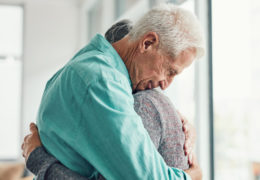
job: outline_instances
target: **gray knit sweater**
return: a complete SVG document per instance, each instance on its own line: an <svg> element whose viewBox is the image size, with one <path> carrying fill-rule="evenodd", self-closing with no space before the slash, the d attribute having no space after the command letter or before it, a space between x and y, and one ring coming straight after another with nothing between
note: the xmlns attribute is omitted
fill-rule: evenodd
<svg viewBox="0 0 260 180"><path fill-rule="evenodd" d="M142 119L144 127L148 132L155 146L166 162L168 166L179 168L184 170L189 168L187 158L184 154L183 146L184 144L185 136L182 130L182 124L177 112L173 105L170 101L165 95L160 92L156 90L147 90L136 93L134 96L135 101L134 106L135 111L137 112ZM87 180L87 178L80 175L72 171L59 163L59 161L45 151L43 147L38 147L31 153L29 157L26 165L29 170L36 175L36 179L41 180L45 179L49 180L64 179L70 179ZM98 179L105 179L102 175L98 175Z"/></svg>

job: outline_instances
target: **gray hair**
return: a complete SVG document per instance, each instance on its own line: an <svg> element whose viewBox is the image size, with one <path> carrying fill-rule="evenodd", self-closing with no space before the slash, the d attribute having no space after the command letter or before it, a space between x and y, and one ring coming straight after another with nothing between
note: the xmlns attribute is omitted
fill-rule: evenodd
<svg viewBox="0 0 260 180"><path fill-rule="evenodd" d="M149 32L156 32L159 37L159 49L167 53L173 57L177 56L183 51L194 48L196 51L196 56L197 58L201 57L204 53L204 41L200 24L197 18L190 12L172 4L162 4L159 6L154 8L149 11L138 20L134 25L132 29L129 33L130 40L137 40Z"/></svg>

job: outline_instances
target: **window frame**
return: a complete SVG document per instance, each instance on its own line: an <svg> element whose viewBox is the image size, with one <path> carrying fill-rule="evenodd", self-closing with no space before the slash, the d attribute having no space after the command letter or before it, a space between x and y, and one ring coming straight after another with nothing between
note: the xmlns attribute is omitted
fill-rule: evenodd
<svg viewBox="0 0 260 180"><path fill-rule="evenodd" d="M214 175L214 123L213 100L213 88L212 50L212 11L211 0L195 0L195 11L203 27L203 31L205 35L205 56L195 63L195 80L196 88L195 86L196 108L196 117L195 119L196 123L196 127L198 136L197 145L197 149L198 160L203 171L203 175L204 179L209 179L214 180L215 176Z"/></svg>
<svg viewBox="0 0 260 180"><path fill-rule="evenodd" d="M22 31L21 36L22 34L21 41L21 47L22 45L21 51L21 55L19 59L20 62L21 60L21 73L20 82L21 84L20 89L20 93L22 96L24 89L23 83L24 81L23 73L24 71L24 62L23 64L24 55L25 41L24 43L25 29L25 7L23 3L12 2L8 2L2 1L4 2L0 2L0 6L10 6L17 7L21 8L22 14L21 12L22 18L21 17L22 22L21 31ZM18 135L19 133L18 142L19 142L18 147L20 147L20 146L23 141L23 132L24 134L23 126L24 122L23 115L23 105L22 107L23 101L23 97L21 96L19 101L20 105L19 115L20 117L18 123L19 121L18 127L19 130ZM18 156L10 158L0 158L0 162L16 162L20 160L21 158L19 154ZM20 152L19 148L18 151Z"/></svg>

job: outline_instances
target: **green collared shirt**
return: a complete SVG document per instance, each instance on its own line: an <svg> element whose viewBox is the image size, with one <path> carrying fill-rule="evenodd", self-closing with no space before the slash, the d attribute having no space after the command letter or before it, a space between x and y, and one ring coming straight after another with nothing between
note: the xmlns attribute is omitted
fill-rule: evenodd
<svg viewBox="0 0 260 180"><path fill-rule="evenodd" d="M37 118L37 123L41 139L43 144L49 153L56 157L60 162L69 168L87 177L96 177L99 171L106 179L121 180L149 179L153 180L170 179L178 180L191 178L181 170L167 166L163 159L156 149L143 125L141 120L134 110L133 106L134 102L129 74L122 60L110 43L105 40L102 35L96 35L88 45L81 50L61 69L48 81L43 95Z"/></svg>

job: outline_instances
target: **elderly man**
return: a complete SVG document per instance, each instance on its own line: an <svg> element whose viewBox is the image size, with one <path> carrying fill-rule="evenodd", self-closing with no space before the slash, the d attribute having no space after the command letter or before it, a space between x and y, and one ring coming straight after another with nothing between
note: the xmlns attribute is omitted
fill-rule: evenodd
<svg viewBox="0 0 260 180"><path fill-rule="evenodd" d="M42 100L37 121L41 140L46 149L63 164L78 173L90 178L95 177L99 171L106 179L188 179L189 177L186 173L178 169L168 167L155 148L143 126L139 116L134 112L132 92L155 88L159 86L164 90L172 81L174 76L178 74L185 68L192 63L193 59L201 54L202 49L201 36L197 20L188 12L170 5L165 5L151 10L138 21L128 35L121 40L110 45L102 36L98 35L67 64L48 81ZM197 174L198 167L194 165L187 171L193 179L201 179Z"/></svg>

